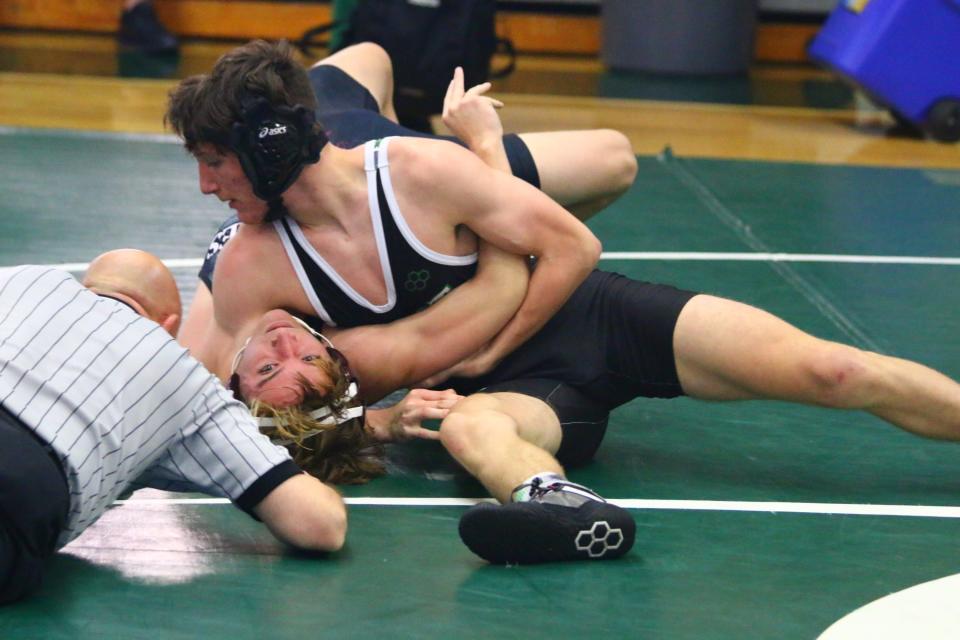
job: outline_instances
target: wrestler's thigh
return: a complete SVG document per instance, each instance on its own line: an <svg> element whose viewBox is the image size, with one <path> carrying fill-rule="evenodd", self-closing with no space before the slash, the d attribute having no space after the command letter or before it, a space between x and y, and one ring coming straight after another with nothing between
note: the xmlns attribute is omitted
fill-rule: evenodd
<svg viewBox="0 0 960 640"><path fill-rule="evenodd" d="M562 205L570 205L600 198L628 187L636 174L636 161L627 139L617 131L605 129L590 130L526 133L518 135L527 146L537 166L542 190Z"/></svg>
<svg viewBox="0 0 960 640"><path fill-rule="evenodd" d="M803 400L810 382L810 363L816 360L830 344L802 331L766 311L738 302L707 295L697 295L689 301L678 318L674 334L674 349L679 380L685 393L701 399L730 400L759 398Z"/></svg>

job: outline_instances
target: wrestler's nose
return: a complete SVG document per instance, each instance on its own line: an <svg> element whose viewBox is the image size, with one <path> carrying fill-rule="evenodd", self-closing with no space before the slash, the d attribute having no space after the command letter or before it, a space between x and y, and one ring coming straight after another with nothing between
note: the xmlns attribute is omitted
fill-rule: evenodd
<svg viewBox="0 0 960 640"><path fill-rule="evenodd" d="M218 184L211 169L207 167L202 163L198 163L198 174L200 190L203 194L207 195L215 193L218 189Z"/></svg>
<svg viewBox="0 0 960 640"><path fill-rule="evenodd" d="M279 357L285 358L293 355L296 345L296 340L292 333L285 331L277 331L272 337L272 344Z"/></svg>

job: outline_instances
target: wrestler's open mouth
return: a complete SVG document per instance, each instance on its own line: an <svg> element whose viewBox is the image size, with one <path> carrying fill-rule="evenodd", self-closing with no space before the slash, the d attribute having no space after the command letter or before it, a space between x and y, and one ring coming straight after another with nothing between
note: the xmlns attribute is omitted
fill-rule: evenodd
<svg viewBox="0 0 960 640"><path fill-rule="evenodd" d="M267 333L277 330L285 328L292 329L297 328L292 322L288 321L280 321L269 324L264 332Z"/></svg>

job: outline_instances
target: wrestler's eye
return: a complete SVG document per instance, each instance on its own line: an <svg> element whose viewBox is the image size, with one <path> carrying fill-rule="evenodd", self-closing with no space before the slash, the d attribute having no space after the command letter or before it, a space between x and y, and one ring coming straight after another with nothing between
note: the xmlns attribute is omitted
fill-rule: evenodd
<svg viewBox="0 0 960 640"><path fill-rule="evenodd" d="M215 169L221 166L223 162L223 158L220 156L212 154L205 154L196 156L197 160L202 164L210 168Z"/></svg>
<svg viewBox="0 0 960 640"><path fill-rule="evenodd" d="M320 358L319 357L318 355L306 355L301 359L305 362L312 362Z"/></svg>
<svg viewBox="0 0 960 640"><path fill-rule="evenodd" d="M275 365L273 364L266 364L259 368L257 372L260 374L265 374L269 373L274 369Z"/></svg>

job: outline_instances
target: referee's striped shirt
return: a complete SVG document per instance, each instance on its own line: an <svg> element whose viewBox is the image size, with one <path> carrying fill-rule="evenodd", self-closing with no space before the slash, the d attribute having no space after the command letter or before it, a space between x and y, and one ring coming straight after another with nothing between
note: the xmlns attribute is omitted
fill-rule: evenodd
<svg viewBox="0 0 960 640"><path fill-rule="evenodd" d="M0 403L44 440L62 463L69 484L71 506L66 528L58 541L61 547L81 533L128 487L148 486L179 491L196 491L229 498L248 511L280 483L299 472L286 451L260 433L250 413L156 323L140 316L123 303L89 292L68 273L47 267L27 266L0 270Z"/></svg>

